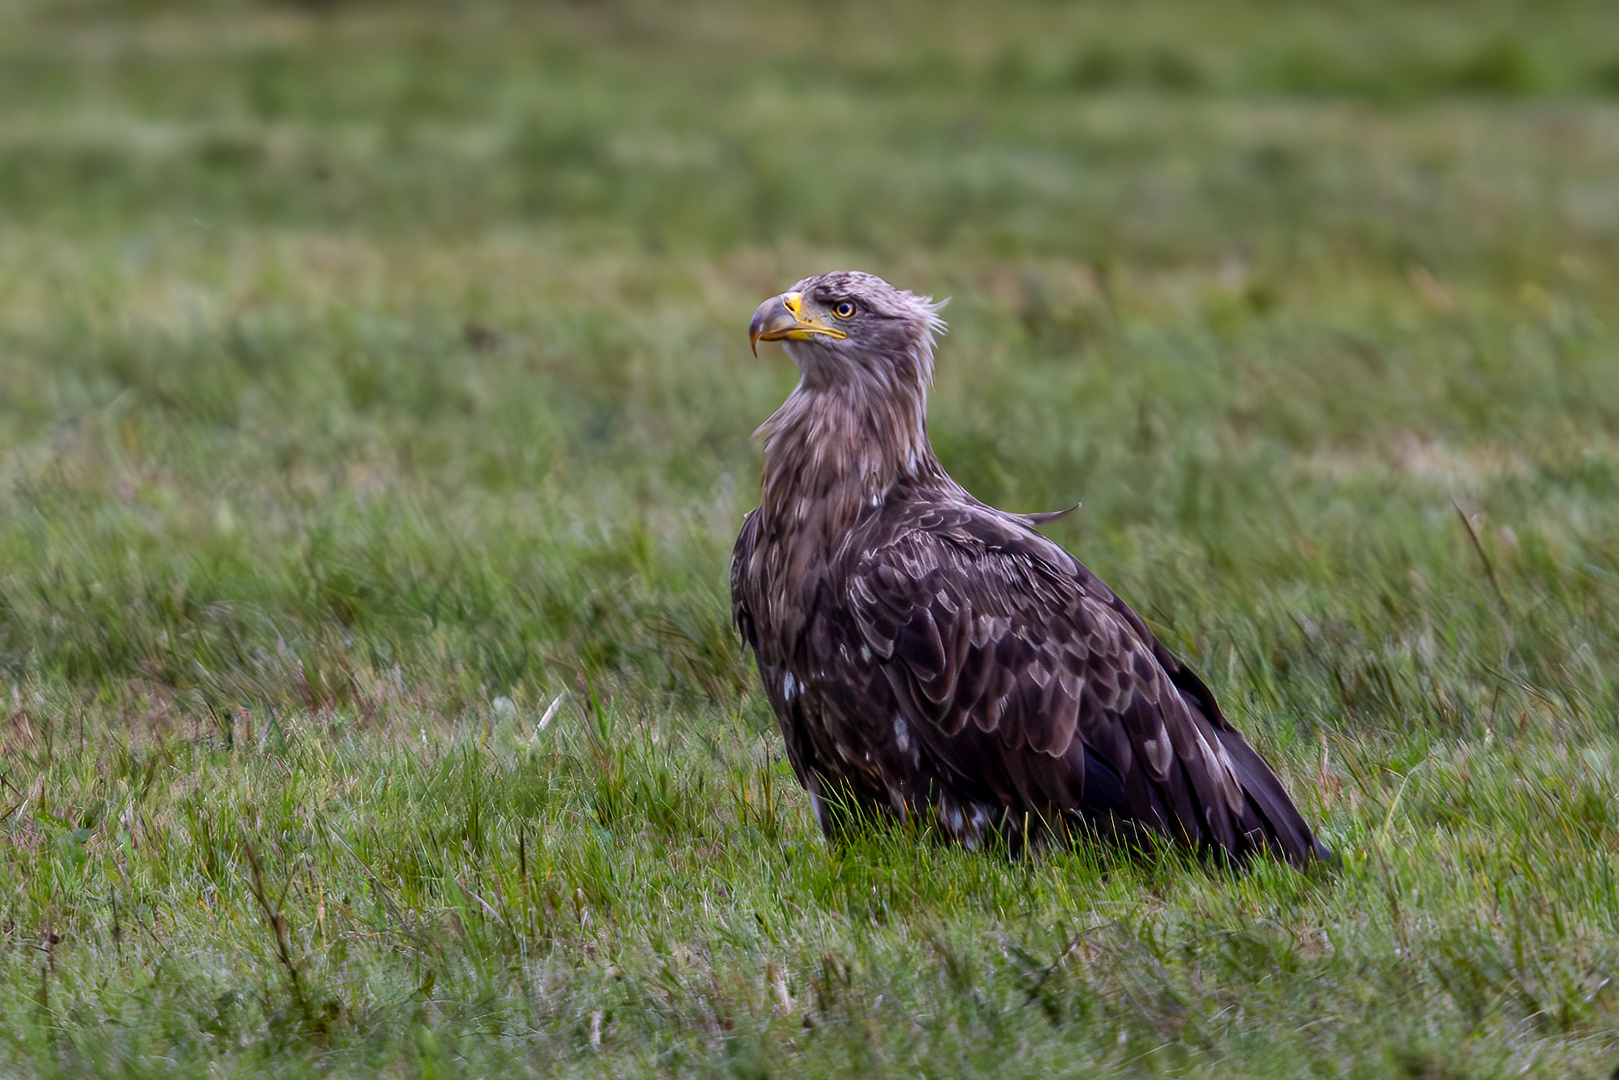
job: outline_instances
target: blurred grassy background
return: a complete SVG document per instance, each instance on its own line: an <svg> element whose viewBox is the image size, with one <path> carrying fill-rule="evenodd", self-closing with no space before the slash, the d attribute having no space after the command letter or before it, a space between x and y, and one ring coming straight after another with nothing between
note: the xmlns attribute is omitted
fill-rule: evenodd
<svg viewBox="0 0 1619 1080"><path fill-rule="evenodd" d="M0 1L0 664L8 706L0 877L13 1068L161 1075L257 1069L269 1053L304 1070L770 1070L1211 1073L1597 1076L1614 1014L1615 670L1619 649L1619 16L1601 2L974 4L58 3ZM1313 893L1279 871L1238 887L1185 867L1005 866L893 846L839 855L816 842L727 619L725 562L759 470L749 435L793 383L784 357L748 355L742 329L755 303L809 272L852 265L952 300L930 430L945 465L981 499L1021 511L1085 502L1054 531L1201 668L1348 857L1344 882ZM1120 927L1108 963L1069 973L1057 925ZM270 908L309 930L289 964Z"/></svg>

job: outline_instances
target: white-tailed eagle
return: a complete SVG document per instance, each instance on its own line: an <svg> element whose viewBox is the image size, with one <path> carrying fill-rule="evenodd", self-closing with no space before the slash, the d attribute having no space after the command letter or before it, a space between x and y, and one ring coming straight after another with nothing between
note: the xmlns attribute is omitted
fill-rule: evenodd
<svg viewBox="0 0 1619 1080"><path fill-rule="evenodd" d="M802 380L764 427L765 463L761 505L746 518L734 551L731 580L735 623L752 650L796 775L809 791L818 821L830 837L864 815L914 821L959 842L1024 844L1087 829L1137 845L1154 837L1243 858L1262 851L1298 864L1329 857L1268 766L1223 716L1208 687L1161 644L1138 616L1090 571L1032 527L1052 516L1003 513L976 500L946 474L930 447L924 418L940 306L861 272L833 272L806 279L756 309L750 341L782 341Z"/></svg>

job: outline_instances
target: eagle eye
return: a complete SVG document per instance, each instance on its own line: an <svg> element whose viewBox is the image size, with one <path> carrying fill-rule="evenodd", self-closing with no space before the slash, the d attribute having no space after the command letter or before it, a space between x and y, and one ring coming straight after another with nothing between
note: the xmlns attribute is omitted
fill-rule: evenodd
<svg viewBox="0 0 1619 1080"><path fill-rule="evenodd" d="M851 319L858 311L858 307L852 300L844 299L835 302L831 307L832 314L840 319Z"/></svg>

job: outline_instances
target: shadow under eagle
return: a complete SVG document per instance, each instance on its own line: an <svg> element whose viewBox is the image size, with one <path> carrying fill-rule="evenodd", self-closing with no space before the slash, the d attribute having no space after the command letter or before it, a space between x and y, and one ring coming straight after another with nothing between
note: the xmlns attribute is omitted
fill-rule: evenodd
<svg viewBox="0 0 1619 1080"><path fill-rule="evenodd" d="M916 822L962 843L1028 843L1080 828L1135 844L1164 840L1243 858L1262 851L1298 864L1328 857L1271 770L1224 717L1207 686L1155 639L1140 618L1083 565L1032 527L1057 515L1008 514L976 501L943 471L926 437L925 413L939 306L862 272L836 272L809 278L758 307L749 331L752 341L781 341L802 372L800 383L763 427L765 466L760 505L745 521L734 551L731 581L735 622L755 657L796 775L809 791L821 828L834 836L854 818L876 816Z"/></svg>

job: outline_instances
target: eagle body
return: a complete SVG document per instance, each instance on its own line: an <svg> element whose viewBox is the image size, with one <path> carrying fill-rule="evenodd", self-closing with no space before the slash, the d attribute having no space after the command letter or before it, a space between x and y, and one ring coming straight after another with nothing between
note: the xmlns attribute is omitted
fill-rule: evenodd
<svg viewBox="0 0 1619 1080"><path fill-rule="evenodd" d="M793 768L829 837L872 816L912 821L974 847L995 838L1016 845L1086 830L1131 843L1165 840L1243 858L1261 850L1296 863L1328 857L1272 772L1222 714L1207 686L1158 642L1140 618L1082 564L1033 528L1047 516L1011 515L978 502L946 474L928 444L924 417L938 307L867 274L840 272L807 279L755 312L752 340L782 340L803 374L798 386L766 425L762 504L745 519L732 561L733 615L755 659Z"/></svg>

